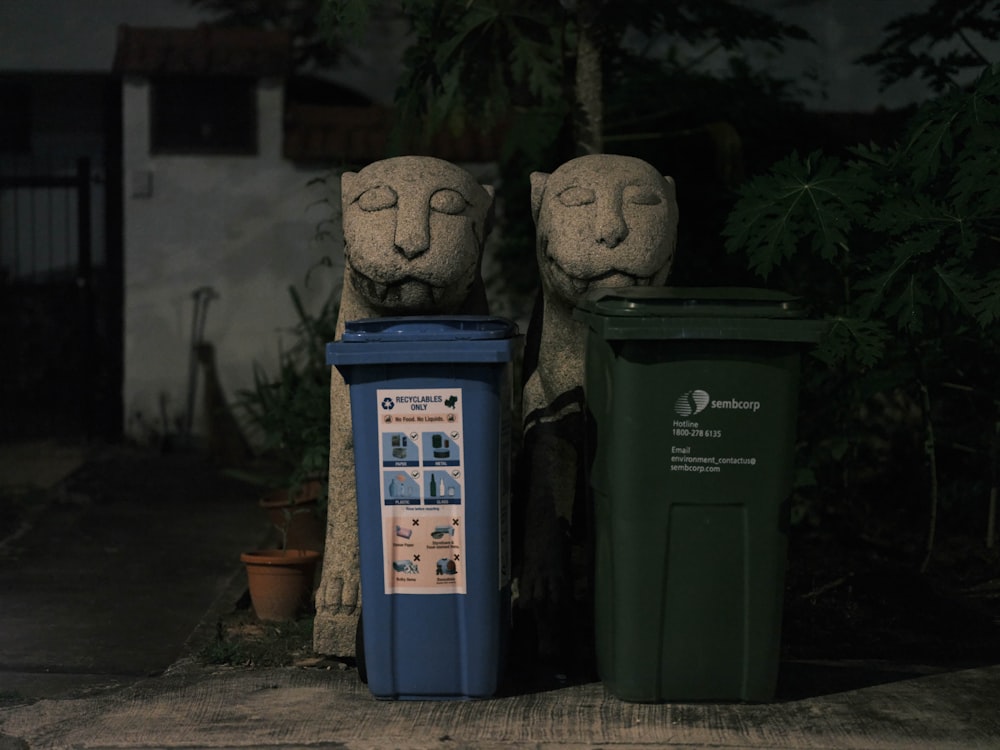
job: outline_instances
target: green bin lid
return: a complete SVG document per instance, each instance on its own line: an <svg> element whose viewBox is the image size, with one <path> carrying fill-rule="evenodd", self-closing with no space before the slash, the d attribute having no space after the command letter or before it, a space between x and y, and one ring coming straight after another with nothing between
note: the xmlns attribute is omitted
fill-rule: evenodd
<svg viewBox="0 0 1000 750"><path fill-rule="evenodd" d="M589 327L606 339L681 339L744 340L816 343L827 326L823 321L807 319L801 298L767 289L736 287L627 287L592 290L581 299L574 313L574 317L587 323Z"/></svg>

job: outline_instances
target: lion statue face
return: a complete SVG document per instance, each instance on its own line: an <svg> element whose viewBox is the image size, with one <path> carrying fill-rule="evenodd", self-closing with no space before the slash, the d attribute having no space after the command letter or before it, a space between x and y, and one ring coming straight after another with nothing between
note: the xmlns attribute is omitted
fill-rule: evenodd
<svg viewBox="0 0 1000 750"><path fill-rule="evenodd" d="M598 154L585 156L568 161L551 174L531 173L532 208L537 234L537 258L543 285L547 292L573 305L590 288L664 284L671 266L675 250L678 215L674 184L671 178L663 176L647 162L628 156Z"/></svg>
<svg viewBox="0 0 1000 750"><path fill-rule="evenodd" d="M449 162L430 157L404 156L376 162L355 173L343 173L341 183L346 265L351 286L367 305L381 314L403 313L450 312L459 308L480 276L481 259L493 202L492 188L479 185L470 174Z"/></svg>

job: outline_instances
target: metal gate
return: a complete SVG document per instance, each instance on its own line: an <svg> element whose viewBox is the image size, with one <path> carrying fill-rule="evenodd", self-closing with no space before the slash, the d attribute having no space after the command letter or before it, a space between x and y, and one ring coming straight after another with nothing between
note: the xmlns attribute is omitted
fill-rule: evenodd
<svg viewBox="0 0 1000 750"><path fill-rule="evenodd" d="M82 158L63 165L21 161L0 164L0 392L0 440L48 437L70 438L91 437L95 431L95 406L100 399L101 366L96 353L95 281L92 170L90 159Z"/></svg>

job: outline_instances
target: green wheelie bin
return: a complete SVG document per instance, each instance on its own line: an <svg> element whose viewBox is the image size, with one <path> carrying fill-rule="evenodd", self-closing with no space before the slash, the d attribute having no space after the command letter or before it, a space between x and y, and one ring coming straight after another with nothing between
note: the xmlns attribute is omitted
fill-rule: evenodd
<svg viewBox="0 0 1000 750"><path fill-rule="evenodd" d="M777 679L787 537L788 499L791 491L801 352L819 339L825 324L806 318L799 299L764 289L635 287L594 291L581 301L573 314L587 325L585 393L596 441L590 475L596 515L595 630L598 670L609 692L627 701L741 700L762 701L773 698Z"/></svg>

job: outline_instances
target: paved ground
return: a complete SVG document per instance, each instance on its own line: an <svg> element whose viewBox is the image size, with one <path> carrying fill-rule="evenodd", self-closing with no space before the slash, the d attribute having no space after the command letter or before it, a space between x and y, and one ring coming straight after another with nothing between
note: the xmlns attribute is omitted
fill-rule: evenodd
<svg viewBox="0 0 1000 750"><path fill-rule="evenodd" d="M469 748L665 747L767 748L1000 748L1000 665L923 665L895 662L783 662L777 701L766 704L627 704L608 695L600 683L513 689L493 700L476 702L384 702L373 700L352 669L327 663L324 668L240 669L200 665L191 655L244 589L237 553L262 541L268 532L251 487L221 478L194 455L161 456L115 448L91 454L79 473L62 482L62 474L81 462L71 461L44 481L51 487L30 528L7 534L0 547L0 750L31 748ZM0 446L0 478L11 477ZM72 488L84 485L91 489L83 496Z"/></svg>
<svg viewBox="0 0 1000 750"><path fill-rule="evenodd" d="M193 630L240 572L238 553L263 541L269 529L256 503L257 491L244 483L221 478L196 455L161 455L130 449L85 450L57 444L35 444L32 449L0 447L0 487L7 502L21 490L25 507L16 522L10 514L0 544L0 694L37 698L121 686L162 671L180 656ZM48 449L57 458L46 468L40 456Z"/></svg>

